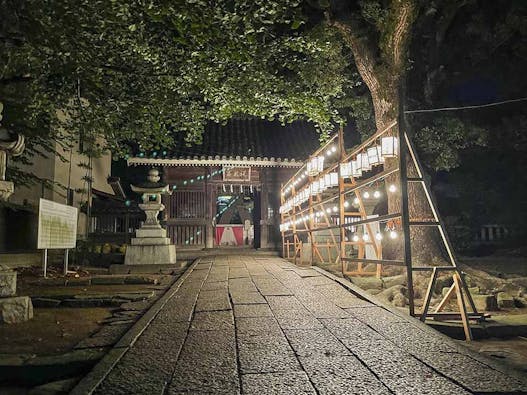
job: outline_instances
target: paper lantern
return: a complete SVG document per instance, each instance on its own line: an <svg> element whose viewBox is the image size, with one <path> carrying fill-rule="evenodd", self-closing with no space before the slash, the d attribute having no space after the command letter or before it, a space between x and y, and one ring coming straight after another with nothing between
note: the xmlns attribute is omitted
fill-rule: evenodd
<svg viewBox="0 0 527 395"><path fill-rule="evenodd" d="M338 186L338 174L337 172L333 172L329 174L330 178L330 185L331 187Z"/></svg>
<svg viewBox="0 0 527 395"><path fill-rule="evenodd" d="M380 158L377 151L377 147L375 146L367 149L367 153L368 159L370 166L374 166L379 164L380 162Z"/></svg>
<svg viewBox="0 0 527 395"><path fill-rule="evenodd" d="M368 156L366 153L362 153L357 155L357 160L359 164L359 168L364 172L364 171L368 171L371 169L371 165L370 165Z"/></svg>
<svg viewBox="0 0 527 395"><path fill-rule="evenodd" d="M310 186L311 191L310 191L313 196L318 194L320 190L319 185L319 181L313 181L311 185Z"/></svg>
<svg viewBox="0 0 527 395"><path fill-rule="evenodd" d="M333 186L331 184L331 175L328 173L324 175L324 183L326 188Z"/></svg>
<svg viewBox="0 0 527 395"><path fill-rule="evenodd" d="M382 155L382 148L380 144L378 145L376 145L377 153L379 160L381 164L385 162L385 158Z"/></svg>
<svg viewBox="0 0 527 395"><path fill-rule="evenodd" d="M382 137L381 142L381 151L382 155L384 158L395 157L398 155L398 138L393 136L385 136L387 137Z"/></svg>
<svg viewBox="0 0 527 395"><path fill-rule="evenodd" d="M351 162L346 162L348 163L344 163L340 164L340 174L342 178L347 178L351 177L352 173L352 166Z"/></svg>
<svg viewBox="0 0 527 395"><path fill-rule="evenodd" d="M323 171L324 165L324 156L319 156L311 158L307 164L307 174L311 176L314 176L318 174L322 171Z"/></svg>
<svg viewBox="0 0 527 395"><path fill-rule="evenodd" d="M322 177L321 179L320 177L319 184L319 192L323 192L326 188L327 190L327 186L326 186L324 177Z"/></svg>
<svg viewBox="0 0 527 395"><path fill-rule="evenodd" d="M356 178L357 178L362 176L362 171L360 168L360 163L356 160L352 160L351 164L352 166L352 176Z"/></svg>

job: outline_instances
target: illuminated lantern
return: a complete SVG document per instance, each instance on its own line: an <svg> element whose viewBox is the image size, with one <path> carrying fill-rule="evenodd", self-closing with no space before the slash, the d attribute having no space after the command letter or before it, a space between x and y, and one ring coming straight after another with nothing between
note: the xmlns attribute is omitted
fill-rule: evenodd
<svg viewBox="0 0 527 395"><path fill-rule="evenodd" d="M395 157L397 156L398 152L398 138L393 136L385 136L387 137L382 137L381 142L381 153L384 158Z"/></svg>
<svg viewBox="0 0 527 395"><path fill-rule="evenodd" d="M372 168L371 167L368 156L366 153L362 153L357 155L357 160L359 164L359 168L364 172L364 171L368 171Z"/></svg>
<svg viewBox="0 0 527 395"><path fill-rule="evenodd" d="M323 192L326 188L327 190L327 186L326 186L324 177L322 177L321 179L320 177L319 184L319 192Z"/></svg>
<svg viewBox="0 0 527 395"><path fill-rule="evenodd" d="M310 187L311 190L310 191L313 196L318 194L320 189L319 188L319 181L313 181Z"/></svg>
<svg viewBox="0 0 527 395"><path fill-rule="evenodd" d="M370 166L374 166L379 164L380 162L380 158L378 154L377 147L375 146L367 149L367 153L368 159Z"/></svg>
<svg viewBox="0 0 527 395"><path fill-rule="evenodd" d="M307 174L311 176L314 176L323 171L324 163L324 156L319 156L311 158L307 164Z"/></svg>
<svg viewBox="0 0 527 395"><path fill-rule="evenodd" d="M362 171L360 167L360 162L359 164L358 160L352 160L351 164L352 168L352 176L356 178L361 177L362 175Z"/></svg>
<svg viewBox="0 0 527 395"><path fill-rule="evenodd" d="M382 149L381 145L376 145L377 154L379 158L380 163L384 163L385 162L385 158L382 155Z"/></svg>
<svg viewBox="0 0 527 395"><path fill-rule="evenodd" d="M350 162L346 163L344 163L340 164L340 174L342 178L347 178L351 177L352 173L352 163Z"/></svg>
<svg viewBox="0 0 527 395"><path fill-rule="evenodd" d="M331 175L329 173L324 175L324 179L325 187L327 188L332 186L331 181Z"/></svg>
<svg viewBox="0 0 527 395"><path fill-rule="evenodd" d="M329 174L330 178L330 186L338 186L338 174L337 172L333 172Z"/></svg>

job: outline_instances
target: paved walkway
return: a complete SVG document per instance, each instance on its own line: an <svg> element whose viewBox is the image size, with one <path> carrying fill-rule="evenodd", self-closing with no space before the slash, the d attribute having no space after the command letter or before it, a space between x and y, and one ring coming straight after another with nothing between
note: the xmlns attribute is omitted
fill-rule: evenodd
<svg viewBox="0 0 527 395"><path fill-rule="evenodd" d="M95 390L95 394L238 394L450 394L527 391L527 387L516 377L499 371L494 363L472 353L417 321L392 312L356 297L339 283L315 270L298 268L280 259L248 256L223 256L203 259L191 272L142 334Z"/></svg>

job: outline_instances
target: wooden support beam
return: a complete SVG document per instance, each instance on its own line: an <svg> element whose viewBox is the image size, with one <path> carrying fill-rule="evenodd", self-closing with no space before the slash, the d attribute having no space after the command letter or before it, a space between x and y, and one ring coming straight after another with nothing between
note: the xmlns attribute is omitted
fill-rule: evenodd
<svg viewBox="0 0 527 395"><path fill-rule="evenodd" d="M438 273L437 267L436 267L434 268L433 269L432 276L429 283L425 298L424 300L425 300L421 316L421 321L424 322L426 318L429 308L434 288Z"/></svg>
<svg viewBox="0 0 527 395"><path fill-rule="evenodd" d="M469 322L468 323L467 312L463 296L463 292L459 273L455 272L453 276L457 299L458 307L460 311L464 330L466 339L466 341L472 341L472 334Z"/></svg>
<svg viewBox="0 0 527 395"><path fill-rule="evenodd" d="M452 296L453 296L455 287L455 282L449 289L439 304L436 308L434 312L435 313L441 312L444 308Z"/></svg>

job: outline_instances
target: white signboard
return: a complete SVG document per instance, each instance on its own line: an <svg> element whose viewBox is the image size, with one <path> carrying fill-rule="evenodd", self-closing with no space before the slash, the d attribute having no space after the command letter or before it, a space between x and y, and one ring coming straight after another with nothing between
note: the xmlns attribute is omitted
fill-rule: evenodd
<svg viewBox="0 0 527 395"><path fill-rule="evenodd" d="M38 249L64 249L75 248L76 242L78 209L67 205L61 204L41 198L39 208L38 235Z"/></svg>

